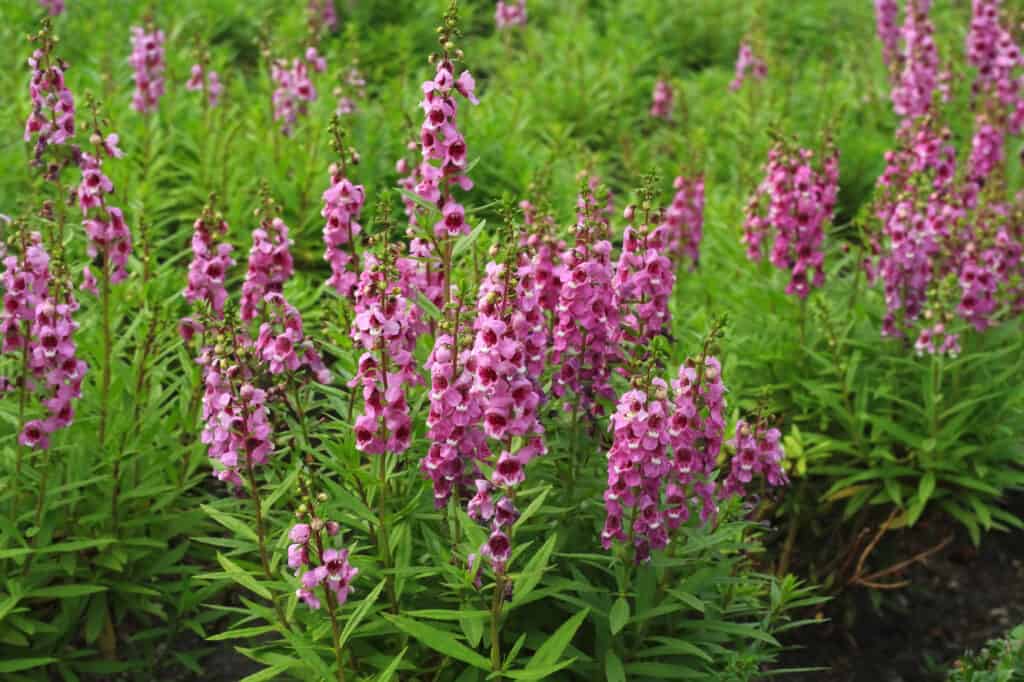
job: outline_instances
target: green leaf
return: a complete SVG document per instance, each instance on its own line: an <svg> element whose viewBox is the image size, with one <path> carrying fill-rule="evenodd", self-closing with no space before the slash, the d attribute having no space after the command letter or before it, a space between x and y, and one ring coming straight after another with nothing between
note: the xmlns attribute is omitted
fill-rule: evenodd
<svg viewBox="0 0 1024 682"><path fill-rule="evenodd" d="M459 660L482 670L490 671L490 662L481 655L464 645L448 632L439 628L421 623L401 616L385 614L385 618L399 629L411 636L426 646L446 656Z"/></svg>
<svg viewBox="0 0 1024 682"><path fill-rule="evenodd" d="M426 313L427 317L433 320L441 320L443 316L441 312L435 304L421 292L417 293L416 301L420 308Z"/></svg>
<svg viewBox="0 0 1024 682"><path fill-rule="evenodd" d="M221 641L233 639L256 637L276 630L276 626L255 626L252 627L232 629L225 632L219 633L206 637L206 641Z"/></svg>
<svg viewBox="0 0 1024 682"><path fill-rule="evenodd" d="M619 597L613 605L609 613L609 622L611 634L614 636L620 632L629 620L630 612L630 607L628 602L625 597Z"/></svg>
<svg viewBox="0 0 1024 682"><path fill-rule="evenodd" d="M273 596L269 590L258 582L254 577L222 554L218 552L216 556L219 563L231 579L245 587L254 593L268 600L272 600Z"/></svg>
<svg viewBox="0 0 1024 682"><path fill-rule="evenodd" d="M453 259L458 257L475 243L486 226L486 220L482 220L469 234L461 237L457 240L453 248L452 255Z"/></svg>
<svg viewBox="0 0 1024 682"><path fill-rule="evenodd" d="M359 605L348 619L339 639L339 646L343 647L349 638L368 613L379 597L386 583L386 579L382 579L374 589L364 598L360 601Z"/></svg>
<svg viewBox="0 0 1024 682"><path fill-rule="evenodd" d="M516 588L509 608L515 608L523 603L526 598L540 581L557 542L558 534L553 532L539 551L533 555L515 582Z"/></svg>
<svg viewBox="0 0 1024 682"><path fill-rule="evenodd" d="M387 667L380 674L376 679L376 682L390 682L395 673L400 665L407 650L407 647L401 650L398 655L394 657Z"/></svg>
<svg viewBox="0 0 1024 682"><path fill-rule="evenodd" d="M918 490L909 507L907 515L907 526L913 526L919 519L924 510L926 505L935 489L936 481L934 473L928 470L919 481Z"/></svg>
<svg viewBox="0 0 1024 682"><path fill-rule="evenodd" d="M56 598L60 599L78 597L106 591L108 587L97 585L55 585L31 591L27 596L39 598Z"/></svg>
<svg viewBox="0 0 1024 682"><path fill-rule="evenodd" d="M585 609L575 614L558 628L536 651L526 667L527 670L542 668L555 664L562 655L572 640L584 620L590 613L590 609Z"/></svg>
<svg viewBox="0 0 1024 682"><path fill-rule="evenodd" d="M50 657L44 657L42 658L26 658L0 661L0 673L10 673L33 669L58 662L58 659Z"/></svg>
<svg viewBox="0 0 1024 682"><path fill-rule="evenodd" d="M608 649L605 658L605 672L607 682L626 682L626 676L622 661L612 649Z"/></svg>
<svg viewBox="0 0 1024 682"><path fill-rule="evenodd" d="M107 620L108 615L106 598L104 594L101 594L90 600L85 626L85 640L87 644L91 644L95 642Z"/></svg>
<svg viewBox="0 0 1024 682"><path fill-rule="evenodd" d="M468 643L474 648L479 646L483 636L484 630L484 619L477 617L463 617L458 620L462 631L466 638Z"/></svg>
<svg viewBox="0 0 1024 682"><path fill-rule="evenodd" d="M662 680L677 679L694 679L705 680L709 677L707 671L699 671L676 664L671 664L652 662L642 662L638 663L631 663L626 666L626 670L632 678L639 677Z"/></svg>
<svg viewBox="0 0 1024 682"><path fill-rule="evenodd" d="M272 680L276 679L283 673L293 667L293 664L283 663L278 663L255 673L242 678L239 682L263 682L266 680Z"/></svg>
<svg viewBox="0 0 1024 682"><path fill-rule="evenodd" d="M257 543L258 539L256 532L246 523L236 518L222 512L209 505L204 504L199 506L209 516L236 535Z"/></svg>
<svg viewBox="0 0 1024 682"><path fill-rule="evenodd" d="M491 674L487 679L493 679L499 676L515 680L544 680L549 678L552 674L568 667L574 663L577 659L573 658L556 664L534 669L530 668L519 670L509 670L496 672Z"/></svg>

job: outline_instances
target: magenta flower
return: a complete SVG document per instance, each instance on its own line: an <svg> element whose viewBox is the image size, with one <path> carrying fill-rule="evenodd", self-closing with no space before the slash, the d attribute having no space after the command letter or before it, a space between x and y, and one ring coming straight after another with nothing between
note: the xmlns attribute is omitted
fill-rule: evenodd
<svg viewBox="0 0 1024 682"><path fill-rule="evenodd" d="M752 426L742 419L737 422L735 436L729 443L736 451L730 462L730 470L723 483L722 496L745 495L746 489L756 475L760 475L771 486L775 487L788 484L788 478L782 466L784 456L779 429L768 428L760 421Z"/></svg>
<svg viewBox="0 0 1024 682"><path fill-rule="evenodd" d="M623 237L623 246L613 279L613 304L619 310L622 338L637 343L644 343L663 333L670 320L668 302L675 283L675 270L668 256L670 234L668 225L662 224L652 230L646 225L641 225L637 228L627 224Z"/></svg>
<svg viewBox="0 0 1024 682"><path fill-rule="evenodd" d="M668 523L659 504L662 486L670 479L674 464L669 453L669 438L668 429L670 410L665 381L655 378L648 391L632 390L623 394L608 428L613 432L613 443L608 455L608 486L604 495L606 514L605 525L601 535L603 548L609 549L615 541L625 541L632 536L636 562L649 560L651 551L663 548L669 543ZM628 511L633 518L629 521L624 518Z"/></svg>
<svg viewBox="0 0 1024 682"><path fill-rule="evenodd" d="M1024 65L1024 57L1012 34L1000 22L1001 0L972 0L972 18L966 46L968 62L978 70L973 89L975 94L988 101L990 112L1002 126L1017 135L1024 126L1024 94L1021 87L1021 69Z"/></svg>
<svg viewBox="0 0 1024 682"><path fill-rule="evenodd" d="M748 77L752 77L759 82L767 76L767 65L760 57L755 54L749 42L743 41L740 45L736 63L734 79L729 83L729 89L733 91L739 91Z"/></svg>
<svg viewBox="0 0 1024 682"><path fill-rule="evenodd" d="M52 16L58 16L65 11L65 0L39 0L39 4Z"/></svg>
<svg viewBox="0 0 1024 682"><path fill-rule="evenodd" d="M217 72L206 68L202 64L196 63L191 68L190 77L186 84L186 89L190 91L204 92L210 107L217 107L223 88Z"/></svg>
<svg viewBox="0 0 1024 682"><path fill-rule="evenodd" d="M321 212L326 221L323 231L323 237L325 245L324 260L330 263L332 274L327 283L340 295L346 298L352 298L357 284L358 275L353 269L356 259L355 242L362 229L358 220L365 201L365 191L362 185L355 185L345 177L343 167L333 163L330 170L331 176L331 186L323 193L324 207Z"/></svg>
<svg viewBox="0 0 1024 682"><path fill-rule="evenodd" d="M282 133L287 136L291 134L299 116L308 113L308 103L317 99L317 90L311 79L310 71L321 72L326 69L326 62L313 46L306 49L304 59L294 58L290 64L285 60L279 59L273 61L271 65L271 77L276 86L272 96L274 112L272 120L281 122Z"/></svg>
<svg viewBox="0 0 1024 682"><path fill-rule="evenodd" d="M592 190L580 195L579 219L575 228L576 243L563 257L563 265L558 271L560 286L549 363L557 369L552 378L552 393L561 398L568 392L575 394L580 409L603 415L603 409L596 399L615 400L615 393L610 384L612 362L619 357L618 339L619 311L610 295L613 285L612 245L607 238L608 224Z"/></svg>
<svg viewBox="0 0 1024 682"><path fill-rule="evenodd" d="M225 241L216 243L216 237L227 233L228 223L218 215L213 214L212 209L208 208L195 222L191 245L193 256L189 269L187 286L183 293L184 298L191 303L202 300L209 304L215 315L221 317L228 294L225 285L225 280L228 272L235 262L231 255L234 246Z"/></svg>
<svg viewBox="0 0 1024 682"><path fill-rule="evenodd" d="M132 101L132 108L141 113L150 113L156 109L160 98L164 94L165 88L163 74L165 69L164 34L162 30L146 30L140 27L131 27L132 52L130 61L135 71L134 75L135 89Z"/></svg>
<svg viewBox="0 0 1024 682"><path fill-rule="evenodd" d="M876 26L878 36L882 44L882 54L885 65L891 69L899 68L901 59L900 48L901 34L899 22L900 5L899 0L875 0Z"/></svg>
<svg viewBox="0 0 1024 682"><path fill-rule="evenodd" d="M287 372L295 372L307 367L320 384L329 384L332 377L312 343L304 334L301 313L278 292L266 293L264 300L266 313L265 320L259 327L259 332L253 347L268 367L270 374L275 375Z"/></svg>
<svg viewBox="0 0 1024 682"><path fill-rule="evenodd" d="M47 413L46 418L26 421L17 441L28 448L48 449L52 434L71 425L74 418L73 401L80 397L82 384L87 368L86 363L78 358L74 335L79 326L72 316L79 307L68 282L55 278L51 272L51 262L38 233L30 233L23 238L21 256L9 255L4 258L4 271L0 276L4 291L3 304L0 314L1 353L18 353L24 361L25 375L20 378L39 398Z"/></svg>
<svg viewBox="0 0 1024 682"><path fill-rule="evenodd" d="M499 442L497 460L491 459L492 474L488 482L477 482L477 496L470 501L468 513L479 520L491 522L491 535L479 552L488 559L497 574L504 572L510 549L508 531L518 516L511 492L525 481L525 467L535 457L547 453L538 411L543 399L538 380L544 370L545 322L539 302L532 265L526 258L517 266L519 255L512 244L504 261L488 263L479 290L473 347L466 366L474 375L471 393L479 402L484 434ZM513 452L511 444L517 440L521 446Z"/></svg>
<svg viewBox="0 0 1024 682"><path fill-rule="evenodd" d="M931 110L935 91L946 94L939 71L939 57L934 38L934 27L929 17L931 0L908 0L904 22L901 29L902 49L899 61L903 69L898 73L891 95L894 110L898 115L909 118L922 116Z"/></svg>
<svg viewBox="0 0 1024 682"><path fill-rule="evenodd" d="M470 368L471 353L469 348L459 348L456 339L461 338L457 327L452 334L440 334L426 363L431 379L429 396L430 406L426 422L430 447L420 463L421 470L433 483L435 505L439 508L446 504L453 491L471 486L475 460L489 459L490 455L485 435L480 426L483 415L479 394L473 391L474 375ZM486 483L486 479L477 479L478 483ZM453 322L458 325L459 316Z"/></svg>
<svg viewBox="0 0 1024 682"><path fill-rule="evenodd" d="M650 114L653 118L657 118L667 120L671 119L672 108L674 93L670 84L665 79L659 79L655 84L652 96L652 102L650 110Z"/></svg>
<svg viewBox="0 0 1024 682"><path fill-rule="evenodd" d="M104 137L97 131L93 135L94 154L80 153L79 164L82 174L76 193L84 218L83 225L89 239L87 251L90 258L101 258L103 265L103 276L113 285L127 278L127 263L132 251L132 236L120 208L108 205L106 196L114 193L114 185L102 170L103 157L120 158L122 153L118 146L118 136L112 133ZM91 270L86 275L83 288L90 291L95 289Z"/></svg>
<svg viewBox="0 0 1024 682"><path fill-rule="evenodd" d="M360 571L349 563L349 549L324 548L324 543L329 537L337 535L339 530L338 524L313 517L309 524L301 523L293 527L288 537L292 542L288 548L288 564L300 578L301 587L296 590L296 596L310 608L316 611L322 605L316 593L316 588L321 588L325 594L332 594L339 606L344 605L353 589L352 583Z"/></svg>
<svg viewBox="0 0 1024 682"><path fill-rule="evenodd" d="M421 144L422 160L419 170L419 181L414 191L425 200L436 203L444 216L434 227L434 234L441 238L470 233L463 206L451 199L451 185L457 185L465 191L472 189L472 181L463 173L467 163L467 148L465 140L457 128L457 107L456 92L475 104L478 100L475 95L475 82L468 70L461 73L457 81L454 76L454 67L449 60L439 60L434 80L424 82L422 88L424 95L421 105L425 115L421 131Z"/></svg>
<svg viewBox="0 0 1024 682"><path fill-rule="evenodd" d="M66 87L64 74L67 68L65 63L51 54L52 42L44 42L40 49L36 49L28 60L32 73L29 84L29 91L31 102L31 110L25 125L24 138L26 142L36 139L34 157L38 163L47 145L66 145L76 132L75 121L76 108L73 93Z"/></svg>
<svg viewBox="0 0 1024 682"><path fill-rule="evenodd" d="M679 176L675 178L674 187L677 191L672 202L664 212L662 226L667 231L668 253L673 263L678 264L687 258L694 268L699 262L700 245L702 238L704 218L704 178L698 175L694 177Z"/></svg>
<svg viewBox="0 0 1024 682"><path fill-rule="evenodd" d="M334 0L309 0L307 10L314 26L321 27L328 32L333 32L338 29L339 19L335 5Z"/></svg>
<svg viewBox="0 0 1024 682"><path fill-rule="evenodd" d="M785 292L805 299L812 289L824 284L824 250L825 225L832 220L838 196L839 158L837 149L829 143L829 150L820 171L813 166L813 152L805 149L793 151L778 143L770 151L764 179L749 201L742 242L748 246L747 255L752 260L761 260L764 238L774 235L770 260L777 268L790 271L791 277Z"/></svg>
<svg viewBox="0 0 1024 682"><path fill-rule="evenodd" d="M284 283L293 275L293 261L290 251L289 227L279 218L268 219L264 218L257 229L253 231L253 243L249 253L247 272L242 286L241 305L241 317L243 321L250 321L258 316L260 307L268 293L281 293Z"/></svg>
<svg viewBox="0 0 1024 682"><path fill-rule="evenodd" d="M498 0L495 12L495 21L497 29L500 30L526 25L527 19L526 0Z"/></svg>
<svg viewBox="0 0 1024 682"><path fill-rule="evenodd" d="M355 295L355 314L350 333L352 339L365 350L359 359L356 376L348 383L350 388L362 387L364 412L356 419L356 448L370 454L403 453L411 443L412 427L406 395L406 388L422 383L414 356L416 341L421 329L420 312L394 284L397 274L391 249L387 247L382 260L368 252L363 255L364 266Z"/></svg>

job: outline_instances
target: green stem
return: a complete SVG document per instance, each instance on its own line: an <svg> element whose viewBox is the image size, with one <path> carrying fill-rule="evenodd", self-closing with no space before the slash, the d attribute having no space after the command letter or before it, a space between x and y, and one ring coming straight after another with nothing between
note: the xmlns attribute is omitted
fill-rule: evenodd
<svg viewBox="0 0 1024 682"><path fill-rule="evenodd" d="M390 572L393 567L393 560L390 548L390 539L386 521L386 502L388 482L387 477L387 471L386 454L380 454L379 459L379 476L380 488L378 492L377 506L378 526L378 548L381 554L381 559L385 569L389 572L386 578L387 588L393 614L399 612L394 582L394 576Z"/></svg>
<svg viewBox="0 0 1024 682"><path fill-rule="evenodd" d="M109 394L111 379L111 365L112 349L110 303L110 267L108 254L104 254L104 259L101 282L102 325L103 335L103 364L100 391L100 408L98 434L98 441L102 452L105 445L106 430L107 426Z"/></svg>
<svg viewBox="0 0 1024 682"><path fill-rule="evenodd" d="M266 546L266 531L262 511L262 503L251 457L247 453L246 458L246 468L248 480L250 487L250 494L253 501L257 529L259 555L264 574L268 580L273 581L274 577L271 571ZM272 597L271 601L280 622L285 629L291 629L287 619L276 598Z"/></svg>
<svg viewBox="0 0 1024 682"><path fill-rule="evenodd" d="M505 585L505 579L503 574L497 574L495 582L494 593L492 597L490 630L491 644L490 656L492 672L496 672L500 671L502 667L501 656L500 627L501 610ZM492 679L501 680L501 676L499 675Z"/></svg>
<svg viewBox="0 0 1024 682"><path fill-rule="evenodd" d="M27 341L29 330L27 321L24 325L24 341L22 356L22 369L20 377L18 408L18 428L15 442L16 452L15 477L13 482L12 511L12 518L15 518L18 510L18 499L21 474L23 466L24 448L19 438L24 429L27 397L28 371L28 345Z"/></svg>

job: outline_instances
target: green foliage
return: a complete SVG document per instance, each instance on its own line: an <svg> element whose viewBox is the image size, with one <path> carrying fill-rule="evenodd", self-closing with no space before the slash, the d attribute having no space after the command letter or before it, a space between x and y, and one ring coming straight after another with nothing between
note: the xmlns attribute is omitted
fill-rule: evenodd
<svg viewBox="0 0 1024 682"><path fill-rule="evenodd" d="M980 652L968 652L955 663L947 679L951 682L1010 682L1024 678L1024 626L1018 626L1002 638L990 641Z"/></svg>

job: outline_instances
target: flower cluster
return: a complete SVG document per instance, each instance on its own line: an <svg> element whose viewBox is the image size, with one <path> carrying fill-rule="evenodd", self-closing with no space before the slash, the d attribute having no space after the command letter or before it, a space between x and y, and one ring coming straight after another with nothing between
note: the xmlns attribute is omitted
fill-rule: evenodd
<svg viewBox="0 0 1024 682"><path fill-rule="evenodd" d="M999 21L999 8L1002 0L974 0L972 4L971 27L967 37L967 60L979 71L974 86L975 93L995 97L991 104L998 103L1009 115L997 116L1001 119L1008 119L1010 130L1018 134L1024 126L1024 97L1021 92L1021 76L1014 73L1024 66L1024 56L1011 34Z"/></svg>
<svg viewBox="0 0 1024 682"><path fill-rule="evenodd" d="M543 311L555 317L558 306L564 273L564 265L563 260L567 252L567 244L556 236L557 225L555 217L549 213L538 216L535 208L529 201L523 200L520 204L526 229L519 243L524 249L522 258L529 259L537 288L538 301Z"/></svg>
<svg viewBox="0 0 1024 682"><path fill-rule="evenodd" d="M225 285L225 279L228 271L236 262L231 256L234 247L227 241L216 242L217 237L225 235L228 229L228 224L219 213L215 213L211 202L194 223L191 244L193 257L189 267L187 286L182 295L188 302L207 301L216 317L222 315L228 295Z"/></svg>
<svg viewBox="0 0 1024 682"><path fill-rule="evenodd" d="M949 212L942 209L944 197L951 195L956 171L956 150L948 141L948 133L934 131L934 127L925 123L913 129L904 127L900 132L904 147L886 153L886 168L878 182L879 190L875 213L881 222L885 248L880 254L876 271L868 272L873 276L880 276L883 281L887 311L882 328L883 335L899 336L903 334L901 327L913 322L922 314L935 273L933 263L939 252L942 239L950 227ZM918 211L916 196L906 190L920 186L931 206L925 211Z"/></svg>
<svg viewBox="0 0 1024 682"><path fill-rule="evenodd" d="M72 316L78 307L70 286L63 286L53 281L47 293L35 308L29 340L29 369L43 388L46 396L43 403L49 413L46 419L27 422L18 441L29 447L46 448L49 435L70 425L74 417L73 401L81 396L81 387L87 368L86 363L77 357L77 349L73 336L79 326ZM35 436L38 429L41 437Z"/></svg>
<svg viewBox="0 0 1024 682"><path fill-rule="evenodd" d="M655 84L652 95L652 101L650 109L650 115L655 118L659 118L665 120L670 120L672 111L674 92L669 82L663 79L659 79Z"/></svg>
<svg viewBox="0 0 1024 682"><path fill-rule="evenodd" d="M715 484L711 478L720 453L725 433L725 388L722 378L721 365L718 359L705 353L703 362L687 360L680 368L676 379L672 381L673 398L673 411L668 428L670 443L674 452L675 482L676 489L668 491L671 497L678 494L677 490L692 489L692 499L701 501L700 519L705 523L717 513ZM689 517L689 507L673 506L666 511L670 528L675 528Z"/></svg>
<svg viewBox="0 0 1024 682"><path fill-rule="evenodd" d="M812 287L819 287L824 283L823 248L825 224L832 219L838 195L839 161L838 150L830 144L822 168L818 170L813 167L813 152L807 149L791 150L780 142L771 149L765 169L765 177L748 204L742 242L748 246L747 255L753 261L762 257L762 243L772 230L775 238L771 251L771 262L778 268L792 272L786 292L805 299Z"/></svg>
<svg viewBox="0 0 1024 682"><path fill-rule="evenodd" d="M0 278L4 290L3 301L3 308L0 312L0 332L3 336L2 353L23 349L29 341L25 328L32 323L35 310L46 296L49 287L50 275L49 267L50 258L42 243L42 237L37 233L31 233L27 238L20 258L13 254L6 256L3 261L5 269Z"/></svg>
<svg viewBox="0 0 1024 682"><path fill-rule="evenodd" d="M739 91L748 77L752 77L758 81L763 80L767 75L767 64L755 54L749 42L743 41L740 45L735 66L735 75L728 88L733 91Z"/></svg>
<svg viewBox="0 0 1024 682"><path fill-rule="evenodd" d="M652 550L664 548L669 542L667 514L661 507L663 485L671 476L673 460L669 452L668 426L671 414L667 385L661 378L654 378L647 390L633 389L623 394L608 426L613 433L613 442L608 455L608 486L604 494L606 519L601 535L603 548L609 549L615 541L627 541L627 528L632 539L637 563L648 560ZM669 512L681 517L680 508L686 501L677 489L665 490ZM631 510L631 523L623 517Z"/></svg>
<svg viewBox="0 0 1024 682"><path fill-rule="evenodd" d="M664 223L652 228L649 223L652 216L644 209L645 216L638 226L627 225L623 235L623 245L613 281L614 305L619 309L621 317L621 338L632 343L644 343L663 333L669 322L669 298L675 283L675 273L671 260L667 257L670 235L668 226ZM633 206L626 208L627 220L635 217L636 210Z"/></svg>
<svg viewBox="0 0 1024 682"><path fill-rule="evenodd" d="M364 265L355 294L355 315L349 335L364 351L359 359L357 375L348 383L350 388L362 387L364 410L355 423L356 448L369 454L402 453L410 446L412 428L406 396L407 387L421 383L422 379L417 370L414 353L419 326L419 309L408 300L396 284L395 256L390 246L386 244L382 258L378 259L371 251L363 254Z"/></svg>
<svg viewBox="0 0 1024 682"><path fill-rule="evenodd" d="M236 358L218 352L215 345L203 349L197 361L203 368L204 395L202 400L203 428L200 440L208 446L208 456L221 465L214 473L220 481L239 488L243 485L242 473L251 471L255 466L266 464L273 449L273 430L270 422L266 391L253 385L247 371Z"/></svg>
<svg viewBox="0 0 1024 682"><path fill-rule="evenodd" d="M293 275L293 261L290 251L289 227L278 217L270 219L265 217L252 235L253 243L249 253L247 272L242 286L241 303L241 317L243 321L250 321L258 316L261 304L268 293L281 293L284 283Z"/></svg>
<svg viewBox="0 0 1024 682"><path fill-rule="evenodd" d="M318 26L322 26L326 31L331 32L337 30L339 23L339 19L335 5L334 0L310 0L307 8L312 22Z"/></svg>
<svg viewBox="0 0 1024 682"><path fill-rule="evenodd" d="M61 14L65 11L65 0L39 0L39 4L52 16L57 16Z"/></svg>
<svg viewBox="0 0 1024 682"><path fill-rule="evenodd" d="M734 438L728 442L735 449L735 453L731 460L729 472L722 484L722 489L726 495L745 495L747 486L757 474L761 475L770 486L776 487L788 484L788 479L782 465L784 455L781 443L781 432L776 428L769 428L760 420L752 425L741 419L737 422Z"/></svg>
<svg viewBox="0 0 1024 682"><path fill-rule="evenodd" d="M115 284L127 278L127 262L132 250L132 238L121 209L107 204L105 197L115 192L113 184L102 170L103 157L120 158L124 156L118 146L118 136L112 133L104 138L97 130L90 139L94 145L94 154L81 153L79 163L82 175L76 194L84 218L83 224L89 239L87 254L92 258L100 257L102 261L102 272L110 284ZM96 280L86 265L83 288L97 295Z"/></svg>
<svg viewBox="0 0 1024 682"><path fill-rule="evenodd" d="M705 193L704 179L702 175L688 176L681 175L675 178L673 186L676 190L672 203L664 211L662 227L667 231L668 251L674 263L679 263L687 258L695 268L699 262L700 246L703 232Z"/></svg>
<svg viewBox="0 0 1024 682"><path fill-rule="evenodd" d="M335 163L330 166L331 185L323 194L324 206L320 214L326 221L323 231L323 238L325 246L324 258L330 265L332 274L328 281L328 285L334 288L337 293L346 298L351 298L356 287L358 277L352 267L356 259L355 252L355 241L362 229L358 219L365 201L365 191L363 186L353 184L345 175L345 165Z"/></svg>
<svg viewBox="0 0 1024 682"><path fill-rule="evenodd" d="M552 378L552 393L561 398L568 392L575 394L580 408L598 414L604 413L596 398L614 400L615 394L610 382L612 361L618 356L619 311L609 295L613 284L614 271L611 259L612 246L607 237L608 228L596 198L589 190L581 194L582 212L575 229L575 244L566 253L559 271L560 285L549 364L559 369Z"/></svg>
<svg viewBox="0 0 1024 682"><path fill-rule="evenodd" d="M356 113L357 109L356 99L362 100L366 99L366 82L355 59L345 74L342 84L335 88L334 94L337 100L336 113L340 115L348 115Z"/></svg>
<svg viewBox="0 0 1024 682"><path fill-rule="evenodd" d="M303 59L295 58L289 63L285 60L274 60L271 65L271 76L276 86L272 96L273 109L274 109L273 120L281 122L281 130L284 135L290 135L300 114L304 115L307 111L308 103L317 99L317 91L311 79L310 71L318 73L326 70L326 62L314 47L308 47Z"/></svg>
<svg viewBox="0 0 1024 682"><path fill-rule="evenodd" d="M52 43L44 33L41 47L35 50L28 60L28 64L32 71L29 87L31 102L31 111L26 121L24 139L27 143L37 137L35 155L37 159L48 145L64 145L75 133L75 116L76 110L74 98L70 90L66 87L65 78L66 65L62 60L54 58L51 53Z"/></svg>
<svg viewBox="0 0 1024 682"><path fill-rule="evenodd" d="M24 388L42 389L44 396L42 403L47 410L48 418L25 421L17 440L24 446L41 449L49 448L49 435L72 424L74 413L72 401L81 396L81 384L88 366L78 358L73 336L78 326L71 316L79 308L69 286L51 275L51 260L38 233L32 233L24 236L21 256L9 255L3 261L4 271L0 276L4 291L3 307L0 311L1 353L21 351L26 362L24 370L36 379L35 385L26 374L20 378ZM3 379L0 383L7 385L10 381Z"/></svg>
<svg viewBox="0 0 1024 682"><path fill-rule="evenodd" d="M543 399L538 379L543 371L546 334L532 269L529 263L517 266L514 242L505 260L489 262L479 292L471 361L474 377L472 390L478 397L483 415L483 429L487 436L499 442L500 452L493 463L491 479L481 477L476 480L476 495L468 502L469 517L492 524L490 536L480 551L498 575L503 573L511 551L510 530L519 514L514 502L514 491L525 479L525 468L533 458L547 453L538 411ZM513 443L516 439L524 443L513 453Z"/></svg>
<svg viewBox="0 0 1024 682"><path fill-rule="evenodd" d="M135 90L132 100L133 109L141 113L150 113L156 109L160 97L164 94L165 86L163 74L166 66L164 47L165 36L163 30L146 30L137 26L131 28L131 36L132 52L130 61L134 69Z"/></svg>
<svg viewBox="0 0 1024 682"><path fill-rule="evenodd" d="M939 69L939 56L934 37L934 27L929 17L931 0L908 0L905 19L901 30L902 48L900 60L902 68L896 79L891 95L894 111L902 117L911 118L922 116L931 110L935 91L945 92Z"/></svg>
<svg viewBox="0 0 1024 682"><path fill-rule="evenodd" d="M254 348L272 375L288 372L295 372L305 367L314 375L319 383L327 384L331 383L331 375L310 340L304 334L301 313L285 299L283 295L277 292L267 293L264 299L267 309L266 320L260 325Z"/></svg>
<svg viewBox="0 0 1024 682"><path fill-rule="evenodd" d="M430 374L429 411L426 421L427 436L431 444L421 463L420 470L432 480L435 504L439 508L445 505L452 494L466 483L467 473L475 469L473 462L490 457L485 435L480 426L483 415L478 394L472 391L474 380L470 348L460 336L461 310L457 301L450 304L456 312L452 321L452 332L439 334L425 365Z"/></svg>
<svg viewBox="0 0 1024 682"><path fill-rule="evenodd" d="M314 590L320 586L325 593L334 597L340 607L345 604L352 589L352 582L360 571L349 563L349 549L324 549L324 538L337 536L340 530L339 523L313 517L310 523L298 523L289 531L288 566L294 569L296 577L301 573L301 587L296 590L296 596L313 610L320 609L321 603Z"/></svg>
<svg viewBox="0 0 1024 682"><path fill-rule="evenodd" d="M217 107L223 89L218 73L212 70L200 63L196 63L191 68L190 77L186 84L186 89L190 91L203 92L207 98L208 103L210 107Z"/></svg>
<svg viewBox="0 0 1024 682"><path fill-rule="evenodd" d="M526 0L498 0L495 13L495 19L496 27L500 30L518 26L525 26L527 19Z"/></svg>
<svg viewBox="0 0 1024 682"><path fill-rule="evenodd" d="M451 197L451 185L457 184L465 191L471 190L473 183L464 173L468 162L466 141L458 129L456 120L458 108L456 93L476 104L475 83L469 71L464 71L455 80L453 64L446 58L438 62L434 79L422 83L424 96L420 106L425 112L420 141L423 160L419 167L419 181L415 188L416 193L425 200L436 204L442 213L441 220L434 225L434 235L440 238L448 238L470 233L470 227L465 218L465 208Z"/></svg>
<svg viewBox="0 0 1024 682"><path fill-rule="evenodd" d="M900 27L898 21L900 9L899 0L874 0L876 17L876 27L878 36L882 44L883 61L887 67L894 68L899 65L901 57L900 52Z"/></svg>

